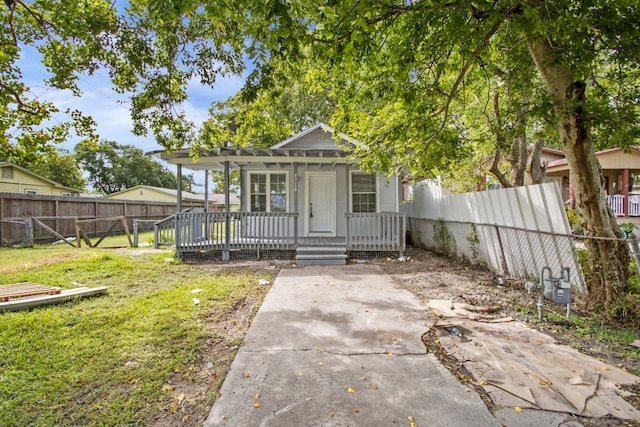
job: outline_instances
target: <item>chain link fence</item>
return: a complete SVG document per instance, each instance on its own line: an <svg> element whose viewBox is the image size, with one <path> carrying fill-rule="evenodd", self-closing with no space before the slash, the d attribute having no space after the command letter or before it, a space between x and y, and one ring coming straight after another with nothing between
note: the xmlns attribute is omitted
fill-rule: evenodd
<svg viewBox="0 0 640 427"><path fill-rule="evenodd" d="M8 247L31 246L38 244L50 244L67 239L70 243L76 239L76 226L78 226L87 238L101 237L106 235L110 236L125 235L124 224L117 218L80 219L76 217L32 217L24 218L0 219L0 246ZM157 220L151 220L133 219L133 234L134 246L138 246L141 233L154 233L154 224L164 222ZM170 221L171 226L162 228L160 238L166 244L172 244L174 238L167 238L174 229L173 222ZM148 238L150 242L156 236ZM166 230L163 228L171 228Z"/></svg>
<svg viewBox="0 0 640 427"><path fill-rule="evenodd" d="M410 245L425 248L449 257L461 259L473 264L483 266L498 274L526 281L537 281L542 267L548 267L554 272L559 272L562 267L569 267L571 274L571 282L575 289L584 292L586 288L576 249L576 236L511 227L467 222L410 218L408 232Z"/></svg>
<svg viewBox="0 0 640 427"><path fill-rule="evenodd" d="M28 220L0 220L0 246L7 246L11 247L16 246L30 246L29 237L29 227Z"/></svg>

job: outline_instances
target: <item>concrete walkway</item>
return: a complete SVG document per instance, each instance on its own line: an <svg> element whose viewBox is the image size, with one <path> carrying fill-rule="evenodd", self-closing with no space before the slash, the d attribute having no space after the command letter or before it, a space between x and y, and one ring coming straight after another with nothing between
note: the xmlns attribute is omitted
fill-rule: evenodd
<svg viewBox="0 0 640 427"><path fill-rule="evenodd" d="M395 287L391 278L375 265L348 265L344 266L313 266L281 270L259 311L233 363L205 426L411 426L412 422L419 426L500 426L473 389L458 382L433 355L427 354L420 337L426 330L427 314L410 292Z"/></svg>

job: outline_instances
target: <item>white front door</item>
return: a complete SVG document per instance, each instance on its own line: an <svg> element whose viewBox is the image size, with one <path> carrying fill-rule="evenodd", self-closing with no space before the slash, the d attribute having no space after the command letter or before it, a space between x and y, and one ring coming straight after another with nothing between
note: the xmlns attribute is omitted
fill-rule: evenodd
<svg viewBox="0 0 640 427"><path fill-rule="evenodd" d="M307 236L335 236L336 232L336 174L333 172L307 172L306 176L305 219L305 230Z"/></svg>

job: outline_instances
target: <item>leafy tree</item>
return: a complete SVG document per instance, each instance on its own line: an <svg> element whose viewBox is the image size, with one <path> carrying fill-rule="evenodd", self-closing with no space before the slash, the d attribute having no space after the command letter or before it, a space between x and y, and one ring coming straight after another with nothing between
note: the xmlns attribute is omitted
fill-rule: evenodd
<svg viewBox="0 0 640 427"><path fill-rule="evenodd" d="M57 143L64 142L72 132L87 140L96 140L93 120L76 110L64 110L69 119L66 123L51 119L59 110L53 103L41 100L23 81L19 60L22 55L34 53L25 50L28 45L42 55L44 64L51 75L45 85L58 89L67 89L77 95L79 91L76 82L79 75L93 73L100 64L109 62L112 55L113 35L119 25L112 2L101 0L88 0L80 2L54 2L43 0L5 0L0 6L0 42L2 46L0 53L0 158L11 158L17 161L35 162L42 152L51 152Z"/></svg>
<svg viewBox="0 0 640 427"><path fill-rule="evenodd" d="M177 187L175 174L145 154L142 150L130 145L120 145L113 141L102 141L98 144L80 143L75 147L76 157L88 176L89 183L95 188L106 194L117 192L138 185L146 185L173 189ZM185 175L186 188L190 188L189 178Z"/></svg>
<svg viewBox="0 0 640 427"><path fill-rule="evenodd" d="M182 16L205 13L213 22L230 16L248 40L248 52L254 62L255 70L248 80L248 88L268 88L274 81L273 61L285 61L289 64L303 63L307 58L333 71L332 78L340 89L333 124L366 144L358 155L366 156L365 166L391 171L401 165L417 171L439 170L456 161L466 146L464 130L456 108L464 105L465 85L475 69L492 63L488 53L497 52L506 57L514 56L513 49L524 51L548 98L550 117L556 124L568 162L578 204L584 216L586 234L608 238L622 236L612 213L608 208L601 183L601 171L595 155L595 138L606 138L596 130L607 128L607 123L637 122L639 91L636 81L640 48L640 6L632 0L576 2L571 0L509 0L501 2L465 1L447 2L379 0L309 1L292 4L284 1L256 2L247 0L231 2L188 2L157 0L152 3L156 19L176 21ZM590 239L588 245L591 261L590 299L596 307L603 307L608 315L616 316L615 304L628 291L629 253L625 243L616 240ZM633 126L625 126L628 135L633 135Z"/></svg>
<svg viewBox="0 0 640 427"><path fill-rule="evenodd" d="M59 149L42 156L35 163L17 162L17 163L33 172L58 183L64 186L76 189L84 189L86 185L86 181L82 175L80 168L74 155L70 154L67 150Z"/></svg>

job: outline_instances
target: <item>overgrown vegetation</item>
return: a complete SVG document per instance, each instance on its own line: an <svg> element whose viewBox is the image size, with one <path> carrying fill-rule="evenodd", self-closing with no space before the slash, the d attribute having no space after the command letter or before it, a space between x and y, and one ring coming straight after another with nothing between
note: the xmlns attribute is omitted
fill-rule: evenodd
<svg viewBox="0 0 640 427"><path fill-rule="evenodd" d="M3 425L37 425L41 426L88 425L148 425L160 415L171 417L190 396L173 381L178 377L194 380L199 364L215 364L215 360L200 360L199 350L210 335L211 320L219 318L247 298L260 302L268 288L257 283L266 273L240 268L224 271L198 265L187 265L176 261L169 252L143 253L133 250L76 249L65 246L28 249L0 249L0 285L27 281L64 288L80 286L109 286L108 295L25 311L0 314L0 410ZM211 389L206 397L209 408L215 399L215 389Z"/></svg>
<svg viewBox="0 0 640 427"><path fill-rule="evenodd" d="M436 252L449 256L456 257L457 255L455 238L448 228L445 221L441 218L434 222L433 229L433 239L436 246Z"/></svg>

